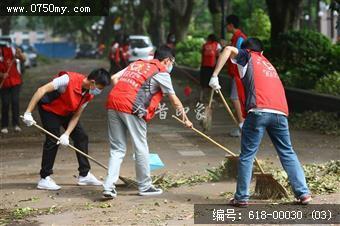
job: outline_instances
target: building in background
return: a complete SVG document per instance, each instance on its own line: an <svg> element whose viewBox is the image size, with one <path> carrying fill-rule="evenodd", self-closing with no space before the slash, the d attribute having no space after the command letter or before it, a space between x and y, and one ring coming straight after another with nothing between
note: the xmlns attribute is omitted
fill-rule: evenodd
<svg viewBox="0 0 340 226"><path fill-rule="evenodd" d="M33 30L15 30L11 32L11 36L13 40L16 45L31 45L33 46L38 43L55 42L66 42L67 40L68 39L59 36L55 37L56 36L52 36L52 31L38 30L37 31Z"/></svg>

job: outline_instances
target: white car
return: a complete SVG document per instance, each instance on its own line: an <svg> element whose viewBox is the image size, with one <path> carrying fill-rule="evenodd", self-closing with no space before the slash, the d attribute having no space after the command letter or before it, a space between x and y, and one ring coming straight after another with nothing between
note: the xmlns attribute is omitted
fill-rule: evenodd
<svg viewBox="0 0 340 226"><path fill-rule="evenodd" d="M134 35L130 35L129 38L130 43L129 58L129 62L132 62L138 60L138 59L149 60L153 59L155 49L149 37L148 36Z"/></svg>

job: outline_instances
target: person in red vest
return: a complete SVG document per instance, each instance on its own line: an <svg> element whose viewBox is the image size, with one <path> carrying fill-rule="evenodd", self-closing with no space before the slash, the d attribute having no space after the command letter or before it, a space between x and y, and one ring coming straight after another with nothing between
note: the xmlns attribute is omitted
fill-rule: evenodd
<svg viewBox="0 0 340 226"><path fill-rule="evenodd" d="M149 151L147 141L147 124L154 116L157 108L164 95L168 96L172 104L177 111L182 113L182 118L188 128L192 125L185 113L181 102L176 95L172 85L170 74L175 60L172 49L165 45L163 45L156 50L153 60L138 60L132 63L126 68L115 74L111 77L114 85L108 97L106 106L108 111L108 129L110 145L110 154L108 174L105 180L103 195L106 198L114 198L118 195L115 189L115 185L119 177L120 166L126 153L127 144L126 141L128 131L131 136L136 160L136 177L139 188L139 194L143 196L148 196L161 194L163 190L153 187L150 174L149 157Z"/></svg>
<svg viewBox="0 0 340 226"><path fill-rule="evenodd" d="M20 61L25 61L25 57L19 48L13 49L15 48L10 47L9 43L4 42L0 44L0 80L1 106L1 133L6 134L8 133L9 119L9 109L10 103L12 108L12 124L14 131L19 132L22 130L19 126L19 95L22 82L21 74L18 65L20 65Z"/></svg>
<svg viewBox="0 0 340 226"><path fill-rule="evenodd" d="M38 109L43 127L47 130L60 138L58 143L47 134L43 148L43 153L40 174L41 178L38 183L37 188L49 190L59 190L60 188L49 175L53 174L53 167L58 148L58 144L65 146L69 146L69 136L73 141L75 147L88 154L88 136L81 125L79 121L81 115L88 103L97 95L101 93L105 86L110 85L110 74L104 69L100 68L94 70L87 76L76 72L62 71L50 82L37 89L30 102L25 112L23 120L27 126L31 126L36 123L32 115L34 109L38 104ZM90 173L90 164L87 158L80 154L76 153L78 161L79 169L78 185L103 185L94 175ZM65 129L64 133L60 136L60 126Z"/></svg>
<svg viewBox="0 0 340 226"><path fill-rule="evenodd" d="M232 64L230 60L227 63L227 65L228 75L232 78L231 83L231 91L230 98L233 104L236 113L236 117L239 123L239 127L241 128L243 124L244 120L241 109L241 104L240 102L244 101L244 91L240 89L239 91L236 87L238 83L239 85L241 82L238 75L239 73L236 65ZM229 15L226 19L227 27L227 31L232 33L233 34L230 45L240 49L242 42L247 38L245 34L239 29L239 23L240 25L239 18L235 15ZM240 135L240 130L241 129L237 128L236 129L230 132L229 135L233 137L239 137Z"/></svg>
<svg viewBox="0 0 340 226"><path fill-rule="evenodd" d="M129 62L129 58L130 54L129 55L130 45L130 41L129 36L125 35L122 43L120 49L119 47L120 53L120 64L121 68L124 68L128 66Z"/></svg>
<svg viewBox="0 0 340 226"><path fill-rule="evenodd" d="M291 142L287 118L289 113L284 88L276 70L272 64L263 56L263 46L261 41L256 38L248 38L242 45L241 49L229 46L223 50L220 56L212 78L211 87L214 89L221 89L218 80L218 75L223 66L229 58L236 64L240 72L241 85L245 92L245 101L241 107L245 116L244 124L242 128L241 143L241 152L239 159L237 185L235 196L230 202L236 206L247 206L249 197L249 187L251 180L252 171L254 158L266 130L277 152L283 167L287 174L294 193L296 198L300 204L308 204L311 200L311 195L306 183L305 175L297 156L293 149Z"/></svg>
<svg viewBox="0 0 340 226"><path fill-rule="evenodd" d="M219 53L222 48L218 41L216 35L212 34L210 34L207 39L207 41L203 44L201 54L201 58L200 79L200 83L201 87L200 100L202 103L205 90L206 92L209 87L209 82L215 67Z"/></svg>
<svg viewBox="0 0 340 226"><path fill-rule="evenodd" d="M119 62L120 64L119 54L117 60L117 55L116 55L118 51L119 47L119 43L117 39L112 42L109 53L109 58L108 56L110 63L110 71L108 72L112 73L110 74L118 72L120 69L120 67Z"/></svg>

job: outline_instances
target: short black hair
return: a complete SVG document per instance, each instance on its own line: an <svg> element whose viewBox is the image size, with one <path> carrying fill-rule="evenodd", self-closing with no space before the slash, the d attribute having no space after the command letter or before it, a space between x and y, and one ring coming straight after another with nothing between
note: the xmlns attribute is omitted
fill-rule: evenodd
<svg viewBox="0 0 340 226"><path fill-rule="evenodd" d="M210 34L207 38L208 41L213 41L218 42L218 39L216 35L214 34Z"/></svg>
<svg viewBox="0 0 340 226"><path fill-rule="evenodd" d="M263 50L263 45L261 40L257 38L252 38L252 37L247 39L241 44L241 48L243 49L247 49L257 52L262 52Z"/></svg>
<svg viewBox="0 0 340 226"><path fill-rule="evenodd" d="M228 24L232 24L235 28L239 28L239 24L240 24L238 16L232 14L232 15L227 16L226 19L226 23Z"/></svg>
<svg viewBox="0 0 340 226"><path fill-rule="evenodd" d="M105 86L110 85L111 81L110 75L108 71L103 68L97 68L99 69L94 69L88 76L88 80L93 80L98 84Z"/></svg>
<svg viewBox="0 0 340 226"><path fill-rule="evenodd" d="M174 52L171 48L166 45L163 45L156 49L154 56L154 59L159 59L157 60L161 61L167 58L174 58L175 56Z"/></svg>

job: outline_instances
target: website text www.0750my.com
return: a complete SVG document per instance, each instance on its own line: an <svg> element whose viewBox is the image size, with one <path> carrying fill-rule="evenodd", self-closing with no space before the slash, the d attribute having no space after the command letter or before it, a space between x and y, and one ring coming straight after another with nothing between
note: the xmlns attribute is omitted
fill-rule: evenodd
<svg viewBox="0 0 340 226"><path fill-rule="evenodd" d="M27 6L6 6L7 13L32 14L38 13L39 14L45 13L48 14L50 13L64 15L64 14L81 13L91 13L91 7L85 6L76 6L72 7L62 6L57 6L53 4L42 3L38 3L36 4L30 4Z"/></svg>

